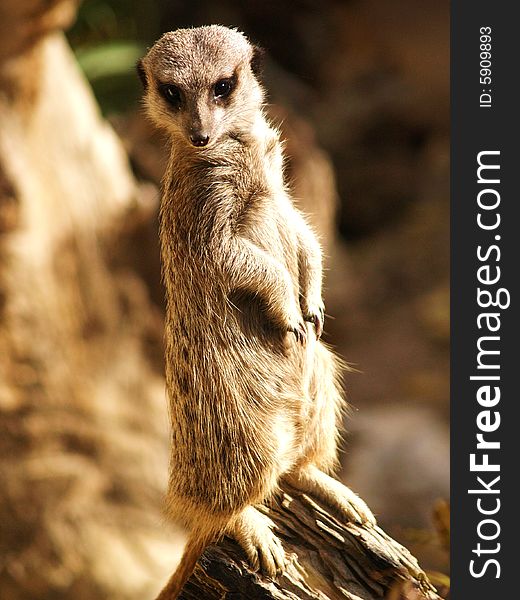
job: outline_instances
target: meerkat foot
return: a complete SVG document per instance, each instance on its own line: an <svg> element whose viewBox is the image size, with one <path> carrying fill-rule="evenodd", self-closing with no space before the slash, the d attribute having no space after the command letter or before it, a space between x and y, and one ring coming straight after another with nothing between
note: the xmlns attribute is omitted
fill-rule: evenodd
<svg viewBox="0 0 520 600"><path fill-rule="evenodd" d="M376 520L372 512L363 500L349 488L340 482L321 471L313 465L308 465L295 473L287 477L287 481L295 487L300 490L318 498L333 508L343 519L360 524L376 526Z"/></svg>
<svg viewBox="0 0 520 600"><path fill-rule="evenodd" d="M277 536L273 533L274 523L266 516L250 505L237 517L227 531L240 545L244 550L253 569L273 578L280 575L285 570L286 559L283 547Z"/></svg>

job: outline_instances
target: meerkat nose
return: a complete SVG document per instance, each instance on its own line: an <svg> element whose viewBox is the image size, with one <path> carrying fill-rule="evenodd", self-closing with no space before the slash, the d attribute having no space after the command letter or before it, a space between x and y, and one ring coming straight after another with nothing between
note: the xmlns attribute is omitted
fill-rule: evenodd
<svg viewBox="0 0 520 600"><path fill-rule="evenodd" d="M190 139L193 145L197 147L201 147L206 146L209 140L209 136L208 135L198 134L192 134L191 136L190 134Z"/></svg>

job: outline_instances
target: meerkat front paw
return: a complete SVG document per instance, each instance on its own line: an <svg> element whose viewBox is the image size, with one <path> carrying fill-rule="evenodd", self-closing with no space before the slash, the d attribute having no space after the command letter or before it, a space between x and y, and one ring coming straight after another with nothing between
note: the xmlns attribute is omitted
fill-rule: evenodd
<svg viewBox="0 0 520 600"><path fill-rule="evenodd" d="M320 339L323 332L324 318L324 306L322 303L314 307L308 307L307 311L303 313L304 317L304 320L313 323L315 328L316 339Z"/></svg>
<svg viewBox="0 0 520 600"><path fill-rule="evenodd" d="M296 325L290 325L288 330L295 335L297 342L305 346L307 339L307 328L304 321L298 321Z"/></svg>
<svg viewBox="0 0 520 600"><path fill-rule="evenodd" d="M298 343L305 346L307 339L307 327L299 306L294 299L290 299L285 304L282 318L283 328L294 335Z"/></svg>
<svg viewBox="0 0 520 600"><path fill-rule="evenodd" d="M285 552L279 538L273 533L274 523L266 516L251 506L245 509L230 527L229 533L240 545L244 550L253 569L273 578L280 575L285 569L286 561Z"/></svg>
<svg viewBox="0 0 520 600"><path fill-rule="evenodd" d="M300 305L304 320L314 324L316 337L319 340L323 332L325 309L322 299L315 294L311 296L303 293L300 293Z"/></svg>

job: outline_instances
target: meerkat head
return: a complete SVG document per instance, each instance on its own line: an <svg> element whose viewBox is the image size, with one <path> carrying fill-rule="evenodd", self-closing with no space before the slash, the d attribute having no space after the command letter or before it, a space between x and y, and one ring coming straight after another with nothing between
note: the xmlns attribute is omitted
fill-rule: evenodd
<svg viewBox="0 0 520 600"><path fill-rule="evenodd" d="M190 146L199 148L213 145L226 136L239 136L251 129L256 115L263 102L263 91L257 79L261 51L250 43L244 35L237 31L221 26L213 25L190 29L181 29L164 34L138 63L137 69L145 90L145 104L148 114L158 126L168 131L170 135L185 142Z"/></svg>

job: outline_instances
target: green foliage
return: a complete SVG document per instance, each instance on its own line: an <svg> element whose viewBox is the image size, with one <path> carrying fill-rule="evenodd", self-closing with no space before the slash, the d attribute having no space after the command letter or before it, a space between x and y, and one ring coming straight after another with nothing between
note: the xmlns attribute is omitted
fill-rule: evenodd
<svg viewBox="0 0 520 600"><path fill-rule="evenodd" d="M76 22L69 32L68 37L80 66L91 84L97 99L104 114L122 112L130 109L136 105L141 92L139 82L135 72L135 63L145 52L148 45L157 37L159 30L159 10L157 2L152 0L85 0L80 6Z"/></svg>
<svg viewBox="0 0 520 600"><path fill-rule="evenodd" d="M95 44L76 51L76 57L80 66L91 84L95 94L104 114L123 111L127 110L137 103L141 91L135 68L136 61L145 53L145 46L134 41L116 41Z"/></svg>

